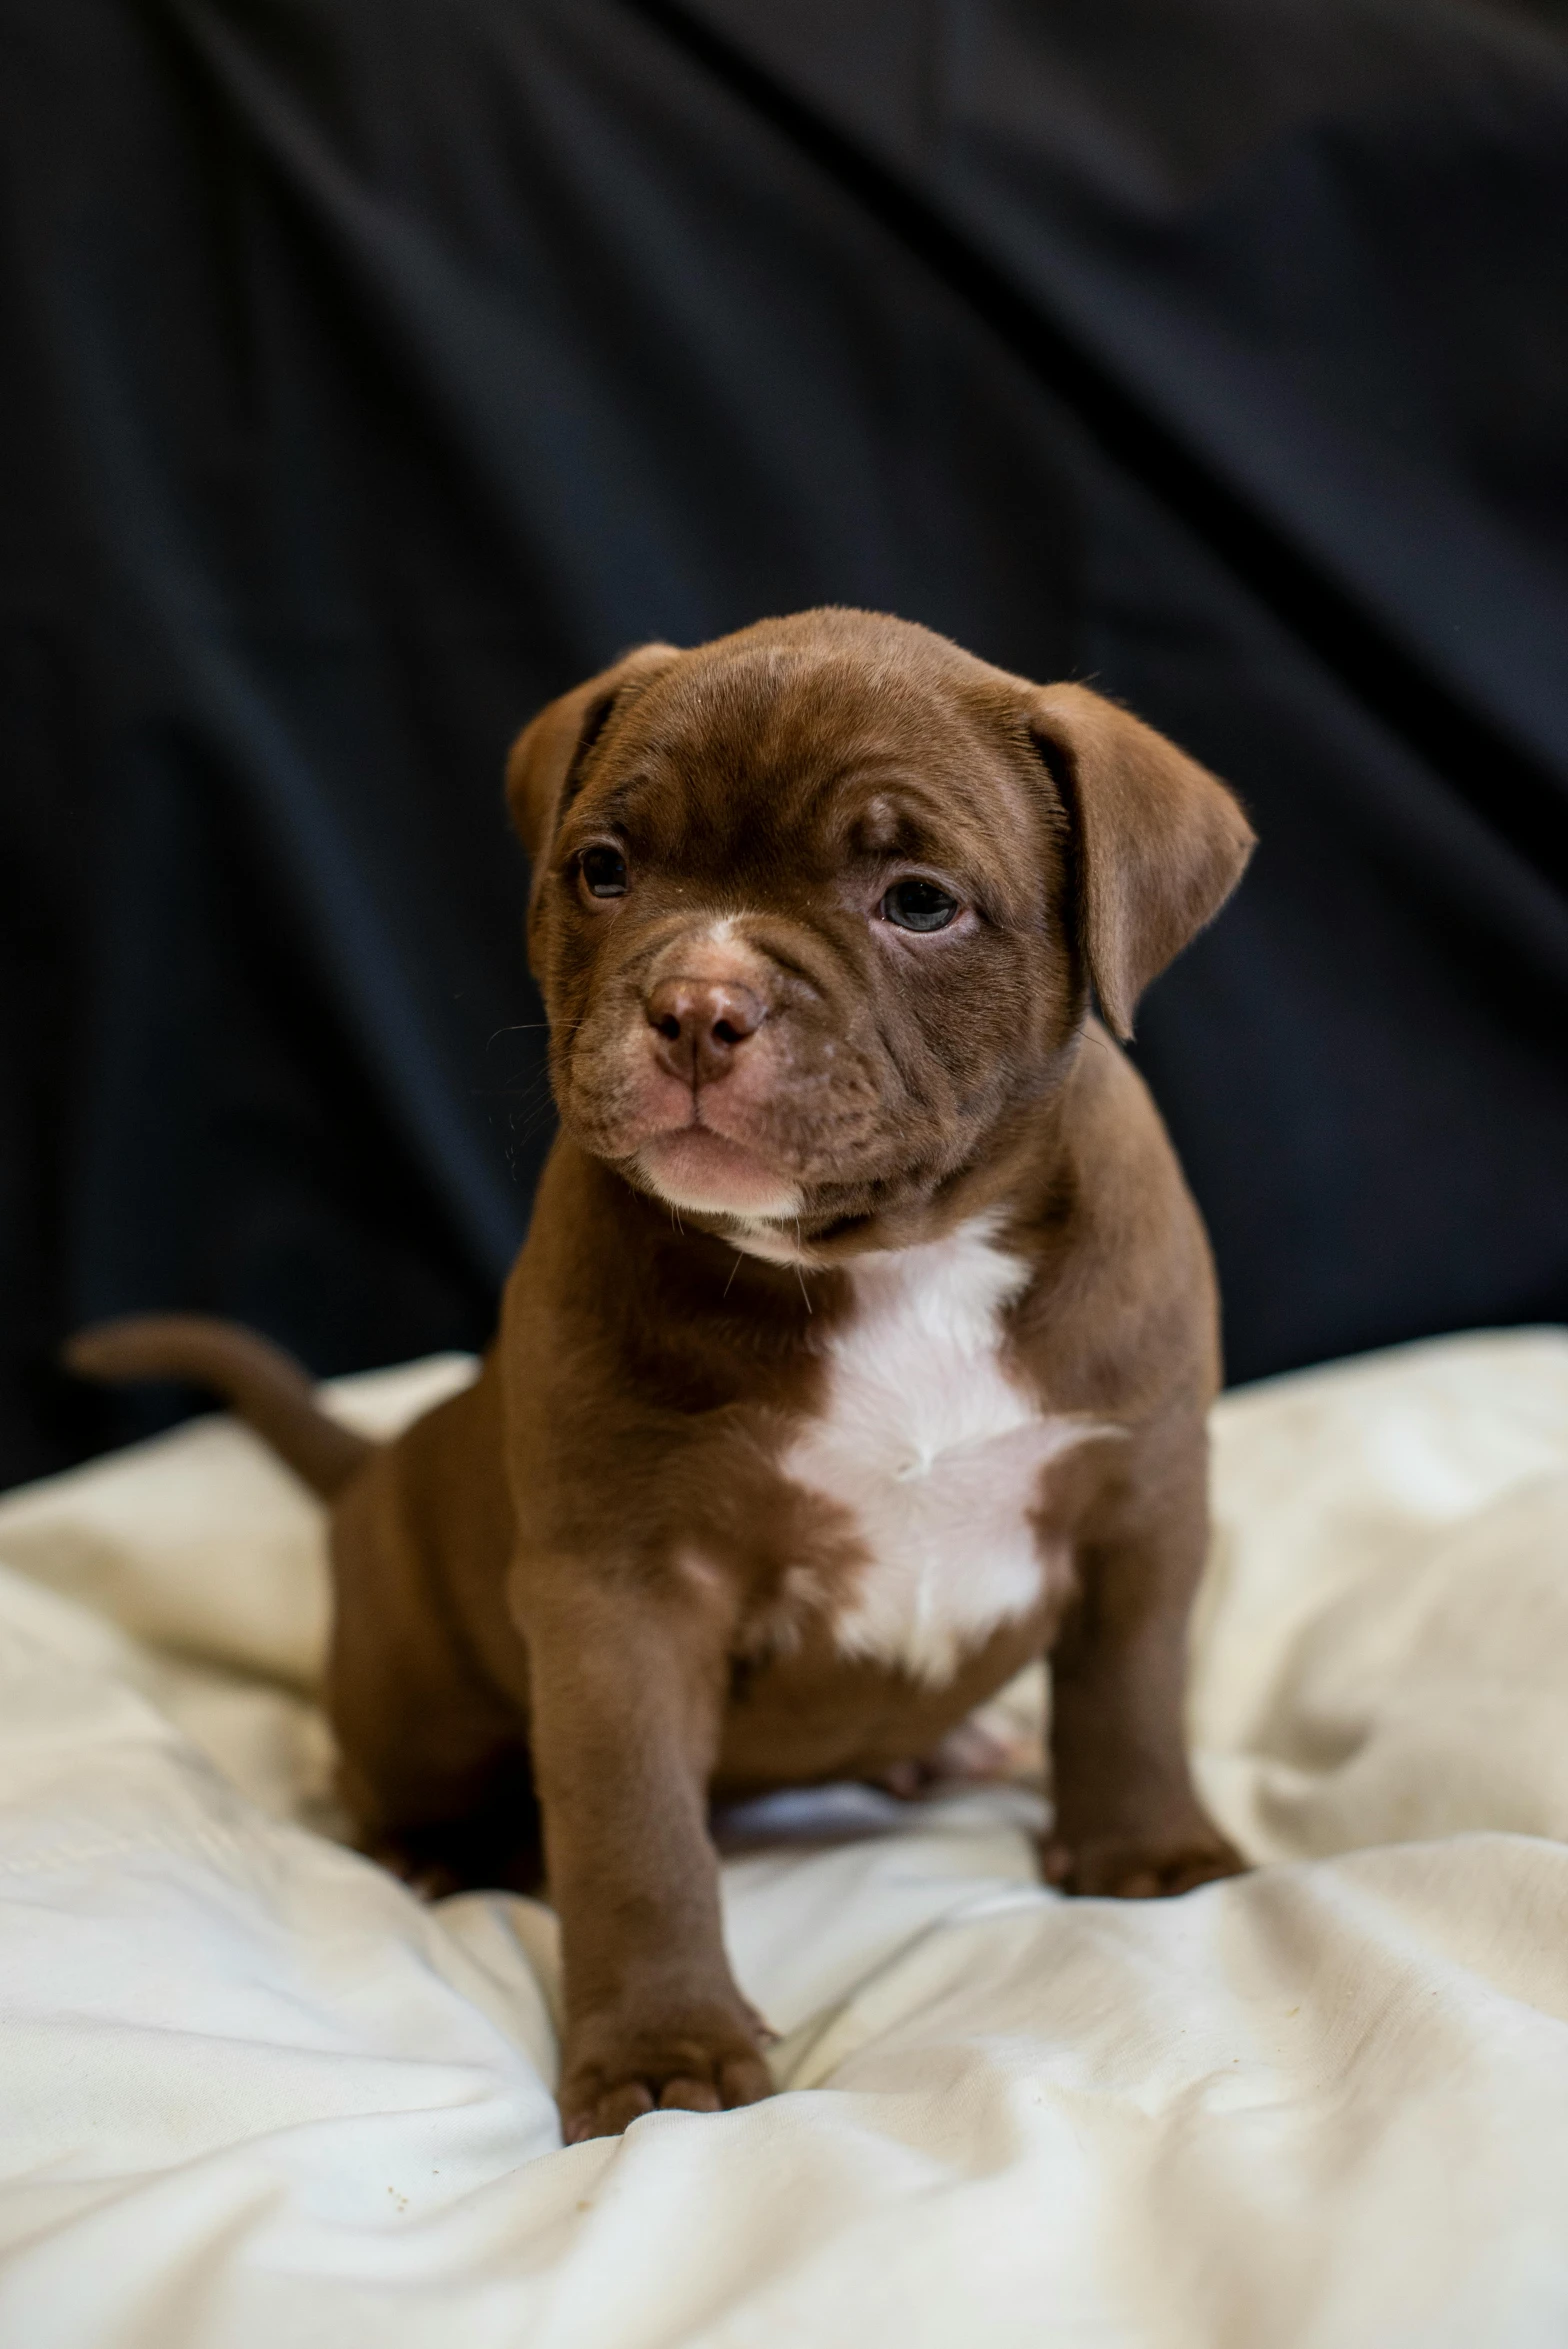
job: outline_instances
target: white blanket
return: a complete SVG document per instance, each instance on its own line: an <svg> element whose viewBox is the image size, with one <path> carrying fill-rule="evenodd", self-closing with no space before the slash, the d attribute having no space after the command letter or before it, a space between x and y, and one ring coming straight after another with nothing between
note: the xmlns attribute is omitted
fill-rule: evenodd
<svg viewBox="0 0 1568 2349"><path fill-rule="evenodd" d="M907 2349L1142 2343L1154 2349L1545 2349L1568 2341L1568 1848L1568 1524L1568 1336L1546 1330L1426 1344L1234 1394L1216 1413L1218 1540L1195 1636L1193 1737L1209 1799L1262 1870L1167 1905L1067 1901L1034 1885L1028 1839L1040 1798L1018 1786L903 1808L863 1793L781 1802L730 1822L725 1915L739 1979L781 2033L774 2101L732 2116L649 2115L620 2140L561 2150L552 2104L554 1926L537 1904L473 1895L429 1909L329 1838L328 1743L310 1698L326 1615L319 1512L240 1429L214 1420L0 1501L0 2339L21 2349L489 2349ZM385 1427L468 1373L449 1361L339 1385L344 1415Z"/></svg>

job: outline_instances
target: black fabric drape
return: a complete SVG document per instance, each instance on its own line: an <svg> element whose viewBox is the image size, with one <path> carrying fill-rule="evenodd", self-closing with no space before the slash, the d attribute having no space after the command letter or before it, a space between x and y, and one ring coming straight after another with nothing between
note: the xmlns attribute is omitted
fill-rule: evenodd
<svg viewBox="0 0 1568 2349"><path fill-rule="evenodd" d="M523 870L499 811L505 742L538 702L644 635L691 642L764 613L831 599L901 611L1031 675L1084 675L1172 733L1241 788L1265 843L1240 899L1148 1001L1138 1046L1215 1234L1236 1377L1447 1327L1568 1312L1568 22L1553 6L1336 0L367 0L6 0L0 7L0 714L0 1480L69 1460L173 1407L77 1395L48 1366L58 1335L87 1316L158 1303L239 1313L332 1370L483 1338L550 1128L536 1005L519 951Z"/></svg>

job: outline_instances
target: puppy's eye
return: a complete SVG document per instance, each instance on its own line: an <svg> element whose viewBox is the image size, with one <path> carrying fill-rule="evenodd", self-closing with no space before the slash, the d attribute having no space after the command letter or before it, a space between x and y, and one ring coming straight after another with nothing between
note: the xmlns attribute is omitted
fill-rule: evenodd
<svg viewBox="0 0 1568 2349"><path fill-rule="evenodd" d="M935 882L918 878L907 878L893 884L884 895L879 908L882 917L892 925L911 932L932 932L948 927L959 911L959 901Z"/></svg>
<svg viewBox="0 0 1568 2349"><path fill-rule="evenodd" d="M620 852L607 846L594 846L583 851L579 860L579 868L584 886L590 896L596 899L610 899L625 896L628 885L627 863Z"/></svg>

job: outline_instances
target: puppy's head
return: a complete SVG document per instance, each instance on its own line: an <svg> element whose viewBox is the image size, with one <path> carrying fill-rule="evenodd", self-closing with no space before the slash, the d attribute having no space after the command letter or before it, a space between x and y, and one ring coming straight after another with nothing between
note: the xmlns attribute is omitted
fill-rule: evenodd
<svg viewBox="0 0 1568 2349"><path fill-rule="evenodd" d="M551 1023L551 1073L564 1124L581 1145L672 1206L746 1229L820 1235L932 1199L1063 1080L1093 992L1114 1031L1126 1038L1140 991L1219 907L1241 873L1253 836L1230 793L1166 741L1083 687L1039 687L989 667L921 627L858 612L827 610L764 623L690 652L649 644L543 711L516 742L508 767L509 804L533 865L529 944Z"/></svg>

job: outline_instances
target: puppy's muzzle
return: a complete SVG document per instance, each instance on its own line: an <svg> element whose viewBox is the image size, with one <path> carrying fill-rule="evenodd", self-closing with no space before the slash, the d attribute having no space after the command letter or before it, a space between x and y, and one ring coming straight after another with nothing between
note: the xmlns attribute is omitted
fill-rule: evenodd
<svg viewBox="0 0 1568 2349"><path fill-rule="evenodd" d="M676 976L664 979L649 992L645 1006L647 1020L655 1035L655 1057L665 1072L695 1089L721 1080L729 1074L741 1050L762 1025L767 1013L761 1001L750 989L734 981Z"/></svg>

